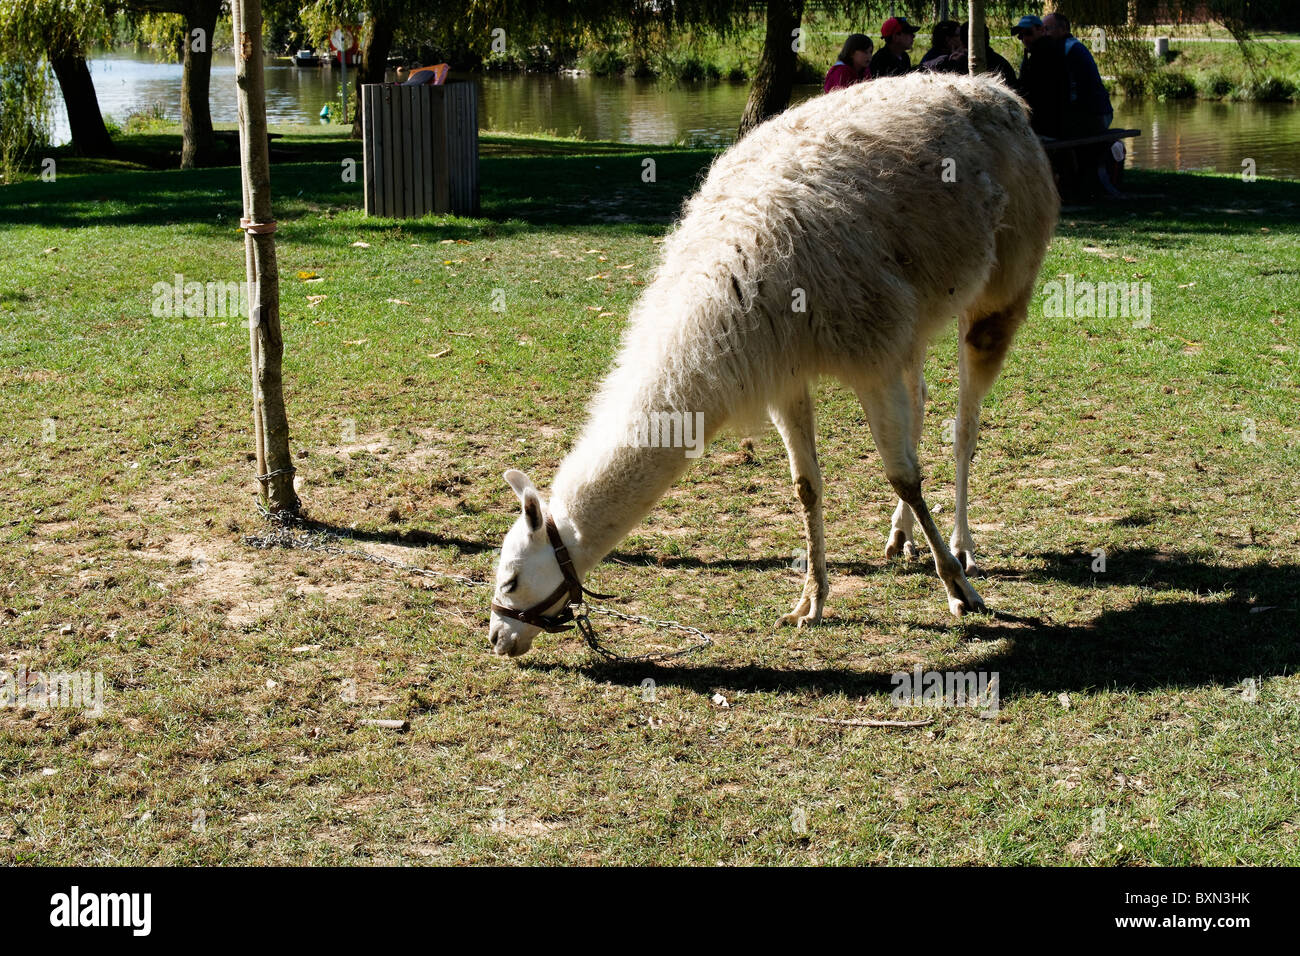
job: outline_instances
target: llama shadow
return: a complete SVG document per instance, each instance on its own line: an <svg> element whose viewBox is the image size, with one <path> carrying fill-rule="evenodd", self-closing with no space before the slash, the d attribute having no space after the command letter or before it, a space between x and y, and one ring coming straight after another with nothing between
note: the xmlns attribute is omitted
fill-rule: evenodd
<svg viewBox="0 0 1300 956"><path fill-rule="evenodd" d="M614 551L605 560L624 566L657 569L667 569L755 571L790 571L796 581L798 569L794 567L793 558L767 557L706 559L685 555L664 556L645 551ZM827 568L830 573L848 576L864 576L887 570L884 566L859 560L828 561Z"/></svg>
<svg viewBox="0 0 1300 956"><path fill-rule="evenodd" d="M1232 685L1300 671L1300 643L1297 639L1297 599L1300 565L1259 562L1237 566L1207 563L1190 556L1134 549L1108 552L1106 573L1093 574L1091 554L1056 552L1038 554L1046 566L1016 575L1026 580L1106 587L1141 585L1154 593L1126 607L1104 611L1088 622L1061 624L1050 619L997 611L987 617L968 619L964 626L969 641L988 642L989 653L961 667L998 673L1001 698L1100 690L1138 691ZM520 664L538 671L571 671L634 688L647 676L663 687L673 686L710 695L720 688L787 694L839 694L854 698L893 690L892 670L827 667L809 669L682 663L670 665L625 664L594 661L577 666L541 661ZM1192 600L1172 594L1216 594L1217 600ZM724 638L709 652L715 659L726 655Z"/></svg>

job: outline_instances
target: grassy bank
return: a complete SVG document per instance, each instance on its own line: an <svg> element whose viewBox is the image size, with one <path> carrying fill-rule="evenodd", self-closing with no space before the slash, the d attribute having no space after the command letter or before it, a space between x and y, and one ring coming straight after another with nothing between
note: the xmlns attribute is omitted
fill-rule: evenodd
<svg viewBox="0 0 1300 956"><path fill-rule="evenodd" d="M457 585L428 586L367 563L242 545L261 526L253 505L246 332L237 316L155 317L154 283L242 280L237 170L133 171L66 164L53 184L32 180L0 190L7 264L0 276L0 671L102 671L104 715L0 708L0 859L13 863L619 862L624 863L1297 863L1300 650L1296 647L1300 477L1300 356L1294 295L1300 249L1300 183L1132 172L1129 203L1064 213L1042 277L1151 282L1151 325L1120 317L1050 318L1038 304L988 404L973 486L973 524L986 576L977 586L1003 618L950 619L931 566L882 560L892 499L857 403L828 383L818 395L833 590L824 627L796 632L772 627L799 591L792 556L803 545L783 450L770 432L748 453L729 435L696 464L590 582L640 613L684 619L716 635L715 648L670 667L615 667L596 662L573 637L548 637L517 662L485 654L486 595ZM709 151L487 136L482 147L483 217L396 222L363 218L359 187L339 175L356 145L316 130L280 141L304 154L274 168L289 417L308 514L359 534L375 551L484 578L517 506L500 473L521 466L546 489L655 261L659 239L712 156ZM916 666L1000 673L1000 713L891 707L891 673ZM950 523L952 467L942 436L955 404L954 335L934 346L922 457L941 526ZM935 723L911 732L818 722L930 716ZM655 635L609 628L609 638L629 651L658 643ZM379 717L410 720L407 734L362 725ZM644 156L657 158L657 183L641 181Z"/></svg>
<svg viewBox="0 0 1300 956"><path fill-rule="evenodd" d="M1245 53L1234 43L1184 42L1172 41L1168 59L1158 60L1153 57L1139 68L1104 56L1099 57L1099 68L1112 77L1111 90L1127 96L1151 96L1164 99L1195 98L1255 102L1294 102L1300 92L1300 43L1264 42L1251 44Z"/></svg>
<svg viewBox="0 0 1300 956"><path fill-rule="evenodd" d="M1173 32L1169 59L1138 62L1100 53L1097 57L1102 72L1112 78L1111 89L1121 95L1249 101L1294 101L1300 88L1300 45L1289 35L1261 37L1244 51L1220 30L1201 29L1192 33ZM603 44L593 40L574 65L595 75L636 74L685 81L716 80L746 81L750 78L762 51L763 27L758 21L725 38L711 32L687 30L639 46L622 37ZM866 32L877 38L879 25L813 10L805 17L798 71L799 82L819 82L835 58L848 32ZM1006 33L1008 25L993 23L994 48L1017 68L1024 48ZM524 50L499 58L495 66L530 67ZM1076 32L1089 46L1096 46L1091 28L1082 27ZM918 35L915 59L928 46L928 33ZM1169 35L1170 30L1150 30L1151 35Z"/></svg>

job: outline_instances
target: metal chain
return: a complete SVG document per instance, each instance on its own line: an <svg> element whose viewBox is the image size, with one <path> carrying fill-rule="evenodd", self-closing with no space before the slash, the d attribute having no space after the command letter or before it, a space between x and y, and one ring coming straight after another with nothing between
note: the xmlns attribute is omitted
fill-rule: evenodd
<svg viewBox="0 0 1300 956"><path fill-rule="evenodd" d="M575 622L589 648L609 661L620 663L656 663L694 654L712 645L712 639L700 629L674 621L661 621L642 616L625 614L612 608L589 605L585 602L573 605ZM311 522L289 515L271 513L259 504L259 509L270 524L279 526L258 534L244 535L244 545L263 550L280 547L359 559L378 565L429 578L451 580L472 587L484 588L489 586L487 582L456 573L421 567L357 547L347 548L326 543L329 539L345 541L351 537L331 529L309 530ZM641 624L660 630L678 630L699 636L700 640L691 646L670 652L657 652L631 656L619 654L601 644L589 619L589 613L608 615L627 622Z"/></svg>
<svg viewBox="0 0 1300 956"><path fill-rule="evenodd" d="M694 654L712 645L712 638L700 629L674 621L661 621L642 616L628 615L608 607L588 605L584 601L575 611L575 621L579 630L592 650L611 661L621 663L658 663ZM671 652L656 652L632 656L622 655L608 649L600 643L590 622L587 611L607 615L629 622L643 624L659 630L678 630L696 635L701 639L696 644Z"/></svg>

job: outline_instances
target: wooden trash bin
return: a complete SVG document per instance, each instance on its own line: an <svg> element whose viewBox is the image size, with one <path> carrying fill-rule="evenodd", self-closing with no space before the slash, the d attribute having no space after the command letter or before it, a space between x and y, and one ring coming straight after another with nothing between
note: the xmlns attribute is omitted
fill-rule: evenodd
<svg viewBox="0 0 1300 956"><path fill-rule="evenodd" d="M362 85L362 106L365 215L414 219L429 213L475 215L479 212L477 110L477 87L471 82L455 82L444 85L400 86L372 84Z"/></svg>

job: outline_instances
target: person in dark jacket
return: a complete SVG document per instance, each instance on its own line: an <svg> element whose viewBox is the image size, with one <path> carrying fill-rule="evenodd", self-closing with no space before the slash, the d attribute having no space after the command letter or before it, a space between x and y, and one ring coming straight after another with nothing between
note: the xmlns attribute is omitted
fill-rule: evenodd
<svg viewBox="0 0 1300 956"><path fill-rule="evenodd" d="M1069 96L1069 88L1063 41L1047 36L1040 17L1029 15L1022 17L1010 32L1024 44L1025 52L1016 86L1017 91L1030 107L1032 128L1040 135L1058 138L1063 135Z"/></svg>
<svg viewBox="0 0 1300 956"><path fill-rule="evenodd" d="M1042 19L1046 35L1063 43L1069 90L1066 124L1072 132L1082 135L1099 133L1108 128L1113 120L1113 108L1093 57L1087 47L1071 34L1069 18L1060 13L1050 13Z"/></svg>
<svg viewBox="0 0 1300 956"><path fill-rule="evenodd" d="M908 23L905 18L891 17L883 22L881 33L885 43L870 61L871 76L876 79L906 74L912 70L910 59L907 52L912 47L918 28Z"/></svg>
<svg viewBox="0 0 1300 956"><path fill-rule="evenodd" d="M952 20L941 20L932 28L930 49L921 57L921 67L926 70L937 72L962 72L961 60L965 57L965 37L959 35L959 24Z"/></svg>
<svg viewBox="0 0 1300 956"><path fill-rule="evenodd" d="M871 79L870 64L873 45L871 38L864 34L855 33L848 36L835 63L825 77L823 87L825 92L830 93L833 89L850 86L856 83Z"/></svg>

